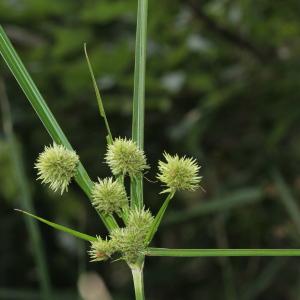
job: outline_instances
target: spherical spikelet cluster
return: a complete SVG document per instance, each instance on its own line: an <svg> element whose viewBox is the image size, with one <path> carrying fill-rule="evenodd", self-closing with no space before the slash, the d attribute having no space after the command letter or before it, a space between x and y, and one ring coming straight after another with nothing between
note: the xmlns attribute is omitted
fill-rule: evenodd
<svg viewBox="0 0 300 300"><path fill-rule="evenodd" d="M143 209L135 208L131 210L130 211L128 217L127 223L127 227L135 228L139 229L140 234L146 237L152 224L153 224L154 219L150 211Z"/></svg>
<svg viewBox="0 0 300 300"><path fill-rule="evenodd" d="M34 167L38 170L38 179L42 180L43 183L49 184L51 189L55 191L60 190L62 194L66 190L68 190L68 186L72 178L76 175L79 162L79 158L75 151L66 149L63 145L58 145L54 143L53 146L45 147L44 151L40 154Z"/></svg>
<svg viewBox="0 0 300 300"><path fill-rule="evenodd" d="M120 228L114 229L111 233L111 239L116 246L116 251L120 253L122 258L123 259L127 261L129 263L133 263L138 259L142 252L145 248L145 242L143 238L140 234L138 229L129 227L124 227L126 228Z"/></svg>
<svg viewBox="0 0 300 300"><path fill-rule="evenodd" d="M128 206L128 201L125 189L123 185L119 182L112 179L114 178L106 178L102 180L98 179L99 182L94 184L92 191L92 203L97 210L102 213L106 215L112 214L113 212L119 213Z"/></svg>
<svg viewBox="0 0 300 300"><path fill-rule="evenodd" d="M91 247L89 251L88 252L92 263L93 262L100 261L104 261L110 258L114 251L115 251L114 248L113 244L111 240L104 240L99 237L95 237L97 238L97 241L95 241L91 242Z"/></svg>
<svg viewBox="0 0 300 300"><path fill-rule="evenodd" d="M200 167L197 163L195 159L185 157L179 158L178 155L172 156L164 152L164 157L167 162L159 161L159 173L157 177L160 181L164 183L167 188L162 192L174 192L178 190L182 190L193 191L197 189L199 185L201 178L198 174Z"/></svg>
<svg viewBox="0 0 300 300"><path fill-rule="evenodd" d="M123 259L130 263L134 263L144 251L147 245L146 239L154 219L149 211L134 209L129 215L127 225L125 228L120 228L114 229L111 233L111 240L115 246L116 251L120 253Z"/></svg>
<svg viewBox="0 0 300 300"><path fill-rule="evenodd" d="M135 142L132 141L125 138L118 138L113 141L113 143L108 145L107 154L106 152L105 158L106 162L109 166L111 170L114 175L123 175L128 174L132 177L135 177L141 174L145 169L149 168L146 163L146 159L145 155L143 151L139 149Z"/></svg>

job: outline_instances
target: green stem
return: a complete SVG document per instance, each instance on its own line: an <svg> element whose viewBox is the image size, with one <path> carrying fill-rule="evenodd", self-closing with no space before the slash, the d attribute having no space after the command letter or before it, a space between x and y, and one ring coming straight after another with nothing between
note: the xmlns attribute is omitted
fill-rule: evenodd
<svg viewBox="0 0 300 300"><path fill-rule="evenodd" d="M138 3L137 21L136 36L135 59L134 89L133 102L133 109L132 132L132 137L133 139L141 149L143 149L144 143L144 121L145 99L145 84L146 62L147 33L147 20L148 0L139 0Z"/></svg>
<svg viewBox="0 0 300 300"><path fill-rule="evenodd" d="M144 289L143 272L144 258L141 262L130 266L132 273L134 285L135 293L135 299L138 300L144 300L145 298L144 293Z"/></svg>
<svg viewBox="0 0 300 300"><path fill-rule="evenodd" d="M63 144L67 149L72 149L72 147L45 101L39 91L18 55L6 34L1 25L0 26L0 53L26 96L50 135L57 144ZM88 197L91 199L91 192L93 185L93 183L81 162L80 161L78 168L78 172L75 178L78 184ZM116 221L112 216L105 216L99 213L99 215L108 230L111 230L119 226Z"/></svg>
<svg viewBox="0 0 300 300"><path fill-rule="evenodd" d="M146 252L146 256L152 256L175 257L239 257L262 256L267 256L271 257L282 256L300 256L300 249L178 249L156 248L148 248Z"/></svg>
<svg viewBox="0 0 300 300"><path fill-rule="evenodd" d="M147 34L148 0L138 0L137 22L136 35L135 58L134 85L133 105L132 128L132 138L137 144L140 149L143 149L144 145L144 126L145 104L145 85L146 63ZM143 176L131 183L131 197L133 200L133 204L139 208L143 207Z"/></svg>
<svg viewBox="0 0 300 300"><path fill-rule="evenodd" d="M153 224L149 233L146 240L148 244L151 242L161 222L167 208L171 199L173 198L174 194L174 192L171 192L167 197L164 202L156 216L154 220Z"/></svg>

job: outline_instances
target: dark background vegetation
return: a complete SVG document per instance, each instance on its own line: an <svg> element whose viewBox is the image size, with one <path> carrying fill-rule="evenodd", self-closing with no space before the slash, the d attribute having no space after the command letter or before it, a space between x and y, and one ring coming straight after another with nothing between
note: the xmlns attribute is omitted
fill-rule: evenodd
<svg viewBox="0 0 300 300"><path fill-rule="evenodd" d="M300 248L299 198L300 192L300 130L299 126L300 110L300 2L296 0L277 1L229 0L168 0L158 1L150 0L146 98L145 149L152 167L146 176L145 189L146 205L156 212L162 202L159 185L154 183L158 160L162 158L163 151L196 157L202 166L204 192L178 194L168 210L165 222L152 245L163 247L194 248ZM108 175L109 171L103 162L105 147L105 129L98 113L97 105L83 52L83 43L87 42L89 53L102 94L114 136L130 136L133 80L136 0L63 0L0 0L0 20L41 92L94 180ZM146 262L145 283L147 299L212 299L265 299L300 299L300 258L202 258L196 259L148 258ZM5 84L12 111L15 132L22 149L27 180L38 215L92 234L105 234L105 230L87 199L75 184L62 197L36 182L36 173L33 167L36 157L51 140L7 68L1 59L0 75ZM20 204L20 191L10 162L4 132L0 131L0 299L39 299L37 271L29 236L22 216L12 210ZM114 299L133 299L130 273L122 263L90 264L85 251L89 246L40 224L52 286L58 295L65 293L77 295L77 284L80 274L95 271L101 276Z"/></svg>

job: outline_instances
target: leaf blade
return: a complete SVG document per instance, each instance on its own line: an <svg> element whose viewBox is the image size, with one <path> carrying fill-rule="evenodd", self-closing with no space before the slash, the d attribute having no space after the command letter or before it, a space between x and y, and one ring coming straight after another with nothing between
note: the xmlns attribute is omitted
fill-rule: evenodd
<svg viewBox="0 0 300 300"><path fill-rule="evenodd" d="M45 101L39 91L25 67L14 48L1 25L0 26L0 52L4 60L14 76L38 116L51 137L57 144L61 144L73 151L72 147ZM81 162L80 161L78 168L78 172L75 178L78 184L88 197L91 199L91 192L93 184ZM119 226L116 221L112 216L104 216L98 213L101 219L109 231L110 230Z"/></svg>
<svg viewBox="0 0 300 300"><path fill-rule="evenodd" d="M52 222L40 217L25 211L18 209L16 209L14 210L20 212L37 220L48 225L49 226L57 230L62 231L66 233L70 234L78 238L88 241L94 241L98 240L94 237L80 232L67 227L56 223Z"/></svg>
<svg viewBox="0 0 300 300"><path fill-rule="evenodd" d="M93 85L97 101L99 109L100 116L104 119L105 126L108 134L107 136L107 140L110 144L111 143L113 142L113 138L111 132L106 115L104 108L103 102L101 97L100 93L94 74L87 51L86 43L84 43L84 49L85 55L89 70Z"/></svg>
<svg viewBox="0 0 300 300"><path fill-rule="evenodd" d="M147 248L145 255L150 256L173 257L239 257L262 256L267 256L271 257L284 256L300 256L300 249L179 249L157 248Z"/></svg>

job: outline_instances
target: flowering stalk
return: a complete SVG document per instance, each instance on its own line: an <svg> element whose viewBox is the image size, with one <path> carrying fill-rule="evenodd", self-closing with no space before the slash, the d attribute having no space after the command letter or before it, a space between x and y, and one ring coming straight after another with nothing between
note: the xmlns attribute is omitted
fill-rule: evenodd
<svg viewBox="0 0 300 300"><path fill-rule="evenodd" d="M131 267L132 274L133 278L135 293L135 299L138 300L143 300L145 299L144 292L144 287L143 272L144 258L142 258L140 262L132 266Z"/></svg>

